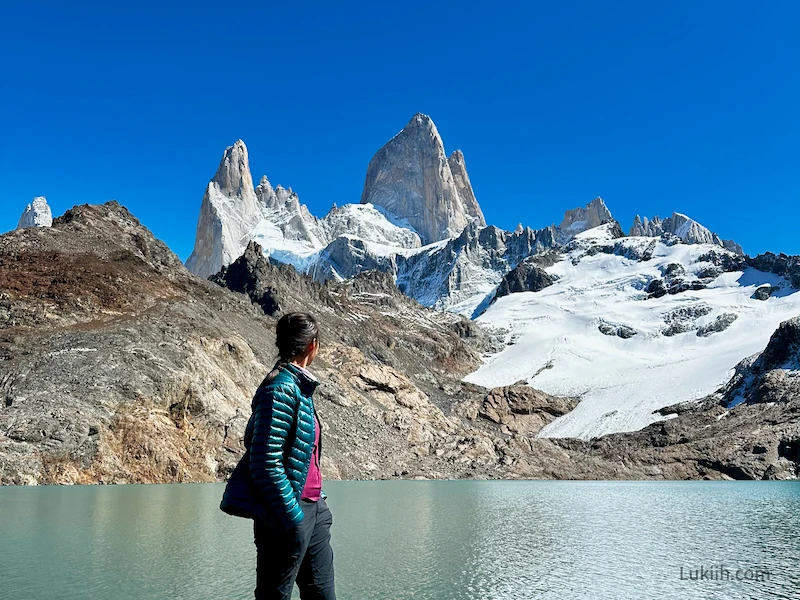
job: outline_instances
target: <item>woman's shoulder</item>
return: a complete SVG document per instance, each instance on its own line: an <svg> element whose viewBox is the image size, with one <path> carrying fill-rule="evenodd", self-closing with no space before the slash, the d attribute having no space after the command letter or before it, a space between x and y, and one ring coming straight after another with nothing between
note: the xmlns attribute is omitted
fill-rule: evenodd
<svg viewBox="0 0 800 600"><path fill-rule="evenodd" d="M286 369L279 367L268 374L262 382L257 391L254 399L257 401L268 397L283 396L296 396L299 392L296 380Z"/></svg>

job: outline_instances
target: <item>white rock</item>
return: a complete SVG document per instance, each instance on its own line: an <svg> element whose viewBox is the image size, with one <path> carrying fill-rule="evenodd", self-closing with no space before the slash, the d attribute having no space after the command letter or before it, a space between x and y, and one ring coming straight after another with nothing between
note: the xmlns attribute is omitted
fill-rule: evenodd
<svg viewBox="0 0 800 600"><path fill-rule="evenodd" d="M243 141L239 140L233 145L227 148L215 176L208 184L201 206L194 249L186 264L189 270L202 277L208 277L240 256L250 239L251 234L261 218L262 212L253 186L247 149Z"/></svg>
<svg viewBox="0 0 800 600"><path fill-rule="evenodd" d="M17 228L19 229L31 227L51 227L53 220L51 210L47 202L45 197L36 197L31 203L27 205L19 220Z"/></svg>

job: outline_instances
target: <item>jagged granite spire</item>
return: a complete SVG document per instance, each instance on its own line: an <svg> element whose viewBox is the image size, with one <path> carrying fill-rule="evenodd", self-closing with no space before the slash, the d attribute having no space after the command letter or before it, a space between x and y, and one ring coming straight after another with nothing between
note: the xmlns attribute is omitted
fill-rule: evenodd
<svg viewBox="0 0 800 600"><path fill-rule="evenodd" d="M475 221L484 226L485 221L472 191L461 153L454 154L450 162L446 156L442 140L436 127L429 116L417 113L405 127L376 153L368 167L361 203L370 203L381 206L397 217L407 219L426 244L458 235L469 223ZM453 165L458 173L454 178Z"/></svg>
<svg viewBox="0 0 800 600"><path fill-rule="evenodd" d="M457 150L452 153L448 159L448 163L450 167L459 196L468 215L474 219L479 226L485 226L486 222L484 216L475 196L466 168L464 156L462 150Z"/></svg>
<svg viewBox="0 0 800 600"><path fill-rule="evenodd" d="M53 220L51 210L47 202L45 197L36 197L31 203L27 205L19 220L17 228L20 229L30 227L50 227Z"/></svg>
<svg viewBox="0 0 800 600"><path fill-rule="evenodd" d="M714 244L725 248L737 254L743 255L744 253L740 245L732 240L723 240L718 235L691 218L681 213L673 212L672 216L662 220L657 216L650 220L646 217L642 218L637 214L630 231L631 236L659 237L665 233L674 235L679 238L685 243L692 244Z"/></svg>
<svg viewBox="0 0 800 600"><path fill-rule="evenodd" d="M249 236L261 218L261 211L254 188L249 166L248 152L243 140L237 140L234 144L226 149L214 178L208 184L201 206L194 249L186 264L187 268L199 276L206 277L217 272L225 265L239 257L249 241Z"/></svg>

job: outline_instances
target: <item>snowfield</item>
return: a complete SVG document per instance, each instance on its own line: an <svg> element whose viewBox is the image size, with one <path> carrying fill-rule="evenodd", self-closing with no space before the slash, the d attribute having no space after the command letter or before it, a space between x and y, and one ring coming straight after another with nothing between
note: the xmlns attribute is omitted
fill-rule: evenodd
<svg viewBox="0 0 800 600"><path fill-rule="evenodd" d="M563 260L545 270L558 278L555 284L537 293L517 293L498 299L476 322L509 330L509 347L487 358L482 366L464 380L487 387L506 385L522 380L548 393L582 398L576 409L542 429L541 437L595 437L614 432L637 430L663 418L652 411L683 401L697 400L715 391L730 378L738 361L763 350L780 322L800 314L800 295L783 278L751 269L720 274L703 289L648 299L644 290L652 279L663 278L668 264L681 264L689 280L711 265L700 257L721 248L708 244L666 244L659 238L634 237L612 240L606 225L578 234ZM592 246L617 242L638 251L654 244L653 258L642 261L602 252L591 255ZM766 301L751 298L756 288L767 283L782 289ZM602 323L609 329L627 325L637 333L628 339L600 332ZM730 322L728 328L718 332L703 329L717 320ZM677 322L688 331L665 336L668 324Z"/></svg>

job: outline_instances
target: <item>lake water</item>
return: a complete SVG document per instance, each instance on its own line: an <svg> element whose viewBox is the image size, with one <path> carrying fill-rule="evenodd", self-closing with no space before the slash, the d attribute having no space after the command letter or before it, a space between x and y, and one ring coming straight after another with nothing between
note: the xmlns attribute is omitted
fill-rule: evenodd
<svg viewBox="0 0 800 600"><path fill-rule="evenodd" d="M338 600L398 600L631 599L800 598L800 482L617 482L395 481L387 482L325 482L334 521L332 530ZM5 600L45 599L78 600L200 600L253 598L255 554L251 521L228 516L217 510L222 484L141 486L0 488L0 599Z"/></svg>

